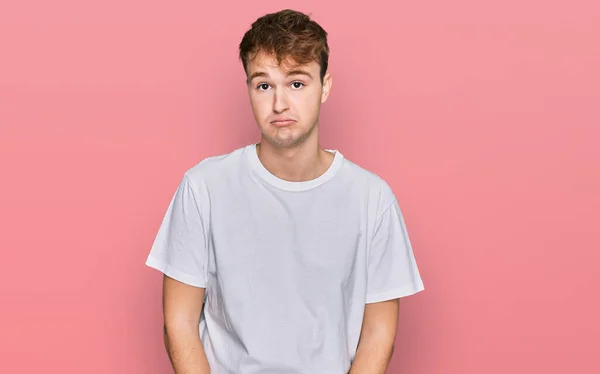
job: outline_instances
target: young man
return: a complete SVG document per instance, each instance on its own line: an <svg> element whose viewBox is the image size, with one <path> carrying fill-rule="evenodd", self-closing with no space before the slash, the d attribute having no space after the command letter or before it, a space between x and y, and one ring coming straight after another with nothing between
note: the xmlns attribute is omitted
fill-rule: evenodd
<svg viewBox="0 0 600 374"><path fill-rule="evenodd" d="M261 141L226 154L205 159L186 172L171 201L146 263L164 273L163 300L166 348L176 373L287 374L367 374L384 373L391 357L397 326L399 298L421 291L423 287L398 203L391 189L383 179L346 159L339 151L322 149L319 144L319 110L330 94L333 79L327 69L329 50L325 31L306 15L289 9L259 18L245 35L240 45L240 55L247 77L248 92L255 119L261 133Z"/></svg>

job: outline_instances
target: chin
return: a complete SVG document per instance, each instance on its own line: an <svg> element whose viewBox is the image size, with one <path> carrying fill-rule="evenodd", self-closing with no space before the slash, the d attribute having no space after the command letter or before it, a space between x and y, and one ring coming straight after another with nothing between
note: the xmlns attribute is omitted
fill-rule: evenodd
<svg viewBox="0 0 600 374"><path fill-rule="evenodd" d="M294 134L290 134L286 136L279 136L276 134L273 135L269 134L263 134L263 137L271 144L279 148L290 148L302 143L307 137L303 135Z"/></svg>
<svg viewBox="0 0 600 374"><path fill-rule="evenodd" d="M278 128L268 125L262 128L261 131L264 139L274 146L280 148L291 148L303 143L311 134L314 127L309 129L303 128L299 122L286 128Z"/></svg>
<svg viewBox="0 0 600 374"><path fill-rule="evenodd" d="M266 137L267 141L274 146L278 148L290 148L300 143L297 138L286 138L270 137Z"/></svg>

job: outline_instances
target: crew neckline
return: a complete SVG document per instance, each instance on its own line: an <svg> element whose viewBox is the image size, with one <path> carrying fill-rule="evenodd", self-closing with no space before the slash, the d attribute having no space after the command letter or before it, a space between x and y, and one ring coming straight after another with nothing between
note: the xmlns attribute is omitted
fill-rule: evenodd
<svg viewBox="0 0 600 374"><path fill-rule="evenodd" d="M256 147L258 143L254 143L246 146L247 157L254 171L265 181L278 188L289 191L304 191L312 189L319 186L333 178L343 164L344 156L338 150L330 149L326 149L324 150L333 154L334 154L334 159L326 171L316 178L305 181L287 181L276 176L266 169L260 160L258 156Z"/></svg>

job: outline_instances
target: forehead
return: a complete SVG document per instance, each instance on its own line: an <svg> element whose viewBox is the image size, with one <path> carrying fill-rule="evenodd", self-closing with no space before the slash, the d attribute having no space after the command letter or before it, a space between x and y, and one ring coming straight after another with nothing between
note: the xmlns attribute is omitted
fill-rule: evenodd
<svg viewBox="0 0 600 374"><path fill-rule="evenodd" d="M248 75L258 71L280 71L284 73L295 69L310 70L319 69L319 65L315 60L304 64L300 64L290 57L284 58L279 65L274 54L269 54L264 52L260 52L254 56L249 60L247 65Z"/></svg>

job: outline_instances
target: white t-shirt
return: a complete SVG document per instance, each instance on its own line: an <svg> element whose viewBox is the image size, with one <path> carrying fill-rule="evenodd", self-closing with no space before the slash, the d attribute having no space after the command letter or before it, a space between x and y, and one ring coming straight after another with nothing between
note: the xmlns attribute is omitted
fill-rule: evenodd
<svg viewBox="0 0 600 374"><path fill-rule="evenodd" d="M251 374L347 374L355 355L360 334L365 304L411 295L424 289L397 200L388 184L381 178L346 159L339 151L328 150L336 155L329 169L317 179L301 182L285 181L270 173L259 160L254 143L227 154L205 159L186 172L171 201L147 260L146 264L181 282L206 289L206 298L199 330L212 373Z"/></svg>

